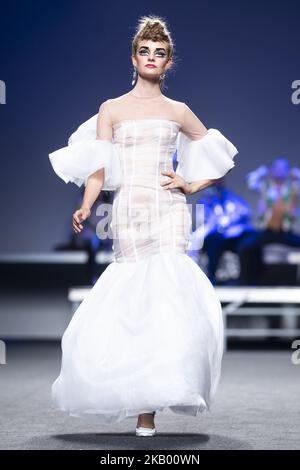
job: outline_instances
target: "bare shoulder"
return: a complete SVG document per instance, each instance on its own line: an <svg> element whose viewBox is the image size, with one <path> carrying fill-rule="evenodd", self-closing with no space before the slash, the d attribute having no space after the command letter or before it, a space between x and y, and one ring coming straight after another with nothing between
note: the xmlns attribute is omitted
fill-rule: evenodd
<svg viewBox="0 0 300 470"><path fill-rule="evenodd" d="M111 116L112 121L114 120L113 116L117 115L120 110L121 108L122 110L122 104L126 104L126 102L127 94L123 94L123 95L106 99L100 103L99 111L105 113L106 113Z"/></svg>
<svg viewBox="0 0 300 470"><path fill-rule="evenodd" d="M184 102L172 99L173 98L168 97L165 95L163 95L164 100L179 110L184 108L185 104Z"/></svg>
<svg viewBox="0 0 300 470"><path fill-rule="evenodd" d="M184 120L185 108L185 103L181 101L173 99L164 95L163 94L163 99L167 106L166 108L169 110L171 116L173 116L173 119L183 124Z"/></svg>
<svg viewBox="0 0 300 470"><path fill-rule="evenodd" d="M111 98L106 99L106 100L102 102L105 103L106 106L115 106L122 103L126 101L127 97L127 93L126 93L119 96Z"/></svg>

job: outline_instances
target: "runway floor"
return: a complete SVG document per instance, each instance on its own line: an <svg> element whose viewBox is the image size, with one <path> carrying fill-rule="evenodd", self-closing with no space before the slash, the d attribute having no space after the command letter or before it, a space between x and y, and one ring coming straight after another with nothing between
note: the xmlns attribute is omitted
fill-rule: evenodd
<svg viewBox="0 0 300 470"><path fill-rule="evenodd" d="M96 449L100 450L131 449L176 450L209 449L300 449L300 365L294 365L291 360L292 350L280 351L230 351L224 355L222 377L212 411L195 417L187 417L167 411L157 413L156 421L157 435L149 438L135 436L136 418L130 418L117 425L99 425L96 415L85 418L68 417L64 413L55 410L50 399L50 388L59 371L60 363L60 343L8 343L6 364L0 366L1 436L0 449Z"/></svg>

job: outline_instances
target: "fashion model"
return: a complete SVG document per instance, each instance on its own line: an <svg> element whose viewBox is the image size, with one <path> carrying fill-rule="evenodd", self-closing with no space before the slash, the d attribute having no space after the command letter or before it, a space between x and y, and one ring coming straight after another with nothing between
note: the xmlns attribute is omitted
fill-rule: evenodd
<svg viewBox="0 0 300 470"><path fill-rule="evenodd" d="M132 63L134 67L133 88L120 96L102 101L98 113L80 125L68 140L68 145L49 154L50 161L55 173L65 181L85 186L82 206L73 213L73 228L76 234L83 230L83 222L91 215L91 209L101 190L115 191L113 201L110 227L113 240L114 261L109 264L75 312L62 338L62 360L60 374L52 386L52 397L59 409L78 416L89 413L96 414L106 423L119 422L128 417L137 416L136 435L151 436L155 435L154 414L167 408L174 412L192 416L209 409L219 381L223 348L223 325L221 305L213 286L202 270L186 253L191 231L191 217L186 196L201 190L231 170L235 165L233 158L239 151L218 129L207 129L186 103L174 100L162 93L162 86L165 75L172 66L174 45L166 23L162 18L151 15L140 17L132 43ZM172 163L176 150L178 164L174 172Z"/></svg>

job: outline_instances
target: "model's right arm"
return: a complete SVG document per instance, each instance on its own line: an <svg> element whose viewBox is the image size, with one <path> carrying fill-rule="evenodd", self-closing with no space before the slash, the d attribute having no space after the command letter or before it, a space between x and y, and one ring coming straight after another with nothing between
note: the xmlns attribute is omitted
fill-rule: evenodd
<svg viewBox="0 0 300 470"><path fill-rule="evenodd" d="M92 207L99 195L103 186L105 179L105 168L103 167L90 175L87 180L81 207L73 213L73 228L75 233L79 233L83 228L80 222L81 222L90 216ZM97 120L97 135L96 140L102 140L111 141L113 132L112 128L112 124L108 108L108 102L104 102L100 105Z"/></svg>
<svg viewBox="0 0 300 470"><path fill-rule="evenodd" d="M83 198L82 207L86 207L91 210L92 207L99 195L103 186L105 177L105 169L101 168L89 176L86 186ZM100 105L99 109L97 121L97 135L96 140L106 140L111 141L112 137L112 125L108 108L108 102L104 102Z"/></svg>

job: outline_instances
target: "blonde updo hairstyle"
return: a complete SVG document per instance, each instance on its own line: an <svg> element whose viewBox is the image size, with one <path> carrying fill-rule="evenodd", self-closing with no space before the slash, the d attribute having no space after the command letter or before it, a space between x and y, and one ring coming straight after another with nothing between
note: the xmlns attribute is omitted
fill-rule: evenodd
<svg viewBox="0 0 300 470"><path fill-rule="evenodd" d="M168 58L172 57L173 61L172 66L168 71L168 72L173 68L174 62L174 48L175 44L171 37L170 31L169 31L166 20L161 17L153 15L147 15L139 18L138 23L135 34L132 41L132 55L136 55L139 46L139 42L145 40L149 40L163 42L167 45L167 56ZM161 81L161 87L164 83L164 77Z"/></svg>

